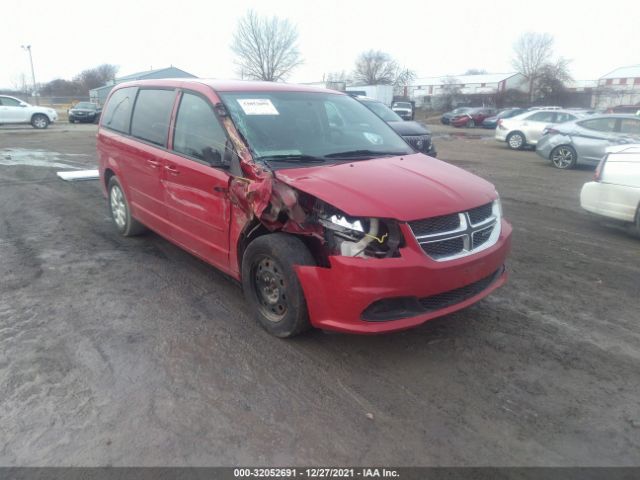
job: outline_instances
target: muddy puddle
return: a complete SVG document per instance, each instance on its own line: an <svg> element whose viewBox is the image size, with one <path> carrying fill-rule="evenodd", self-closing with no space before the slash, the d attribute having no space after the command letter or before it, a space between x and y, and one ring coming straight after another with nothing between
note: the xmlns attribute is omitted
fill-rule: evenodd
<svg viewBox="0 0 640 480"><path fill-rule="evenodd" d="M86 162L79 161L89 156L85 154L68 154L38 149L9 148L7 149L0 149L0 166L25 166L64 169L83 169L87 168Z"/></svg>

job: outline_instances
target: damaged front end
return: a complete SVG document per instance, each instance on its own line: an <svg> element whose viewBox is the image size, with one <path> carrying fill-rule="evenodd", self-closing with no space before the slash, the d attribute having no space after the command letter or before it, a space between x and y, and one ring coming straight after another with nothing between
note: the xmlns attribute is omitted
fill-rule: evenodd
<svg viewBox="0 0 640 480"><path fill-rule="evenodd" d="M252 236L262 233L280 231L302 236L320 265L329 266L328 257L334 255L364 258L380 258L397 257L404 241L397 222L389 219L353 217L313 196L292 187L276 177L273 171L265 165L255 162L242 136L236 129L229 116L223 116L223 121L238 154L239 168L231 178L229 186L229 198L235 207L232 239L245 246L252 240ZM238 253L235 265L241 263L241 252Z"/></svg>

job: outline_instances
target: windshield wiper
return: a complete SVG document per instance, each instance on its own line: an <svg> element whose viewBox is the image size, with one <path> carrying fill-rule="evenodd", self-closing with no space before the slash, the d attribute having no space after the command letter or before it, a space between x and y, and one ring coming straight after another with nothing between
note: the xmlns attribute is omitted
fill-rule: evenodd
<svg viewBox="0 0 640 480"><path fill-rule="evenodd" d="M409 154L407 152L389 151L380 151L364 149L359 149L357 150L353 150L329 154L324 157L329 158L341 158L364 157L394 156L407 155Z"/></svg>
<svg viewBox="0 0 640 480"><path fill-rule="evenodd" d="M301 154L279 154L277 155L269 155L261 156L257 157L257 160L268 161L284 162L299 163L321 163L326 162L324 158L309 155Z"/></svg>

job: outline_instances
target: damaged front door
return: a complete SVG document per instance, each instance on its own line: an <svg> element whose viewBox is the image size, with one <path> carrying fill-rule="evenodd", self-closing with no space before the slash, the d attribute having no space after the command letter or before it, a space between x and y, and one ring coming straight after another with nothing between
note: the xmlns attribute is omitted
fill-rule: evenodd
<svg viewBox="0 0 640 480"><path fill-rule="evenodd" d="M229 240L230 204L228 196L228 188L230 176L225 169L220 167L220 159L224 157L226 137L209 102L199 95L185 92L182 96L176 118L171 153L166 163L164 173L165 199L173 229L172 237L179 243L200 257L226 271L229 267Z"/></svg>

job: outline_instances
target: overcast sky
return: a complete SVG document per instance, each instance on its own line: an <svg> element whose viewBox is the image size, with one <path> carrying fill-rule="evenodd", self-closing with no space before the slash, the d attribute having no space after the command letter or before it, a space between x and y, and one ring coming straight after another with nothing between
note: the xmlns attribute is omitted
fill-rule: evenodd
<svg viewBox="0 0 640 480"><path fill-rule="evenodd" d="M232 78L237 77L229 45L238 19L251 7L259 13L289 18L299 29L299 47L305 62L288 80L296 82L320 81L325 73L352 70L355 58L362 50L375 49L386 51L420 76L459 74L470 68L481 68L493 73L509 72L513 43L520 33L527 31L549 32L555 37L557 54L573 60L570 66L574 79L595 79L620 66L640 64L640 0L618 0L609 3L581 1L503 0L499 2L455 0L428 1L292 0L173 1L121 0L2 0L3 20L0 27L0 87L10 87L19 81L21 74L29 74L28 57L21 44L32 44L37 82L44 82L57 78L70 78L82 70L103 63L118 64L120 75L173 65L201 77Z"/></svg>

